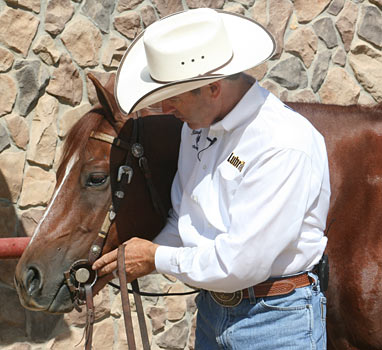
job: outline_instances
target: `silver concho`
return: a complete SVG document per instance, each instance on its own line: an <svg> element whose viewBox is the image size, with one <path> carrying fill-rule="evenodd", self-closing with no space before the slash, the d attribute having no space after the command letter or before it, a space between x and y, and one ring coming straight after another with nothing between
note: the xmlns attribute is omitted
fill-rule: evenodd
<svg viewBox="0 0 382 350"><path fill-rule="evenodd" d="M92 270L92 268L88 260L82 259L81 260L75 261L70 268L69 272L72 277L74 281L73 280L69 278L70 282L72 281L76 288L79 284L89 284L92 286L94 285L97 279L97 271Z"/></svg>
<svg viewBox="0 0 382 350"><path fill-rule="evenodd" d="M131 147L131 151L134 157L138 158L142 157L144 153L144 149L142 145L139 143L134 143Z"/></svg>
<svg viewBox="0 0 382 350"><path fill-rule="evenodd" d="M75 276L76 280L80 283L85 283L89 280L90 276L90 272L87 268L83 267L81 268L80 268L75 272Z"/></svg>
<svg viewBox="0 0 382 350"><path fill-rule="evenodd" d="M97 245L92 245L91 248L91 252L94 254L99 254L101 251L101 247Z"/></svg>

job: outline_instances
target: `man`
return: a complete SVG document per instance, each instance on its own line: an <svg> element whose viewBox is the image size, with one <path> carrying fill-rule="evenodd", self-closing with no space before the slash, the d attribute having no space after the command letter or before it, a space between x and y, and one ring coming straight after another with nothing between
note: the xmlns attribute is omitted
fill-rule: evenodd
<svg viewBox="0 0 382 350"><path fill-rule="evenodd" d="M244 17L210 9L199 9L176 14L153 24L130 46L119 68L116 95L122 110L130 113L162 100L163 112L173 114L184 122L177 173L172 186L172 208L167 224L153 243L137 238L126 241L126 270L129 281L155 271L174 275L183 282L202 289L197 298L198 312L195 349L218 349L293 350L326 349L325 302L314 268L322 256L327 240L324 234L330 194L327 155L323 138L307 120L293 111L247 76L241 72L268 59L274 53L274 40L260 25ZM101 257L93 266L102 276L116 269L116 251Z"/></svg>

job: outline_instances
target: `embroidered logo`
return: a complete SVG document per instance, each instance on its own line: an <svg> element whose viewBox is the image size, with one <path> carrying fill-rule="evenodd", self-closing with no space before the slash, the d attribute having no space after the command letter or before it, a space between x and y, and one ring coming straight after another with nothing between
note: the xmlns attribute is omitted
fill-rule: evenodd
<svg viewBox="0 0 382 350"><path fill-rule="evenodd" d="M241 172L243 170L245 163L244 161L240 160L241 159L237 156L235 156L233 152L232 152L228 158L227 161L235 167Z"/></svg>
<svg viewBox="0 0 382 350"><path fill-rule="evenodd" d="M201 136L201 134L202 130L192 130L192 134L190 135L196 135L195 143L196 144L192 145L192 148L196 149L198 152L199 148L199 144L198 146Z"/></svg>

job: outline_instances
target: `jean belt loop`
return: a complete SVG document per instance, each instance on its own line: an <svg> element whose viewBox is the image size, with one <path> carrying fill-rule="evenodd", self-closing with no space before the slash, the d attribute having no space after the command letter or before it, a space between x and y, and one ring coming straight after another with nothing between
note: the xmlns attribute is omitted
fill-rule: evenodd
<svg viewBox="0 0 382 350"><path fill-rule="evenodd" d="M318 277L314 272L310 271L309 273L308 271L308 276L313 279L314 283L313 281L312 286L314 290L318 290L319 286L319 281Z"/></svg>
<svg viewBox="0 0 382 350"><path fill-rule="evenodd" d="M248 292L250 304L256 304L256 298L255 294L254 289L253 287L249 287L248 290Z"/></svg>

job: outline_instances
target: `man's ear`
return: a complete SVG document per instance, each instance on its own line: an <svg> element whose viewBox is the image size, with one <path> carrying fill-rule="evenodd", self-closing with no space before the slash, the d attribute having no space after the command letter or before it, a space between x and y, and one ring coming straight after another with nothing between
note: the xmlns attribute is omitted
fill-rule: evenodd
<svg viewBox="0 0 382 350"><path fill-rule="evenodd" d="M210 83L208 86L210 93L212 98L215 98L219 96L221 92L221 81L215 81L217 82Z"/></svg>

